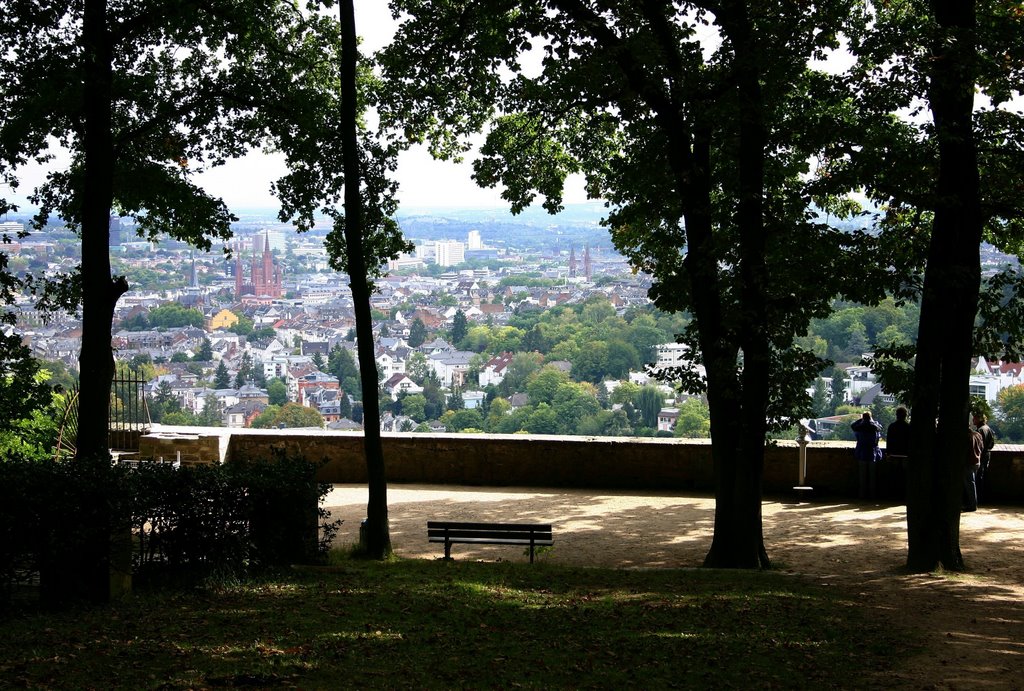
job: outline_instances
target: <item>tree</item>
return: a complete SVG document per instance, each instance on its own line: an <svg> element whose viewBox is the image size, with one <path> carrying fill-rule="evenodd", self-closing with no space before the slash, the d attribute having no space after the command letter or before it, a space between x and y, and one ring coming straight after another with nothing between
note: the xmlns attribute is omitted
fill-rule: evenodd
<svg viewBox="0 0 1024 691"><path fill-rule="evenodd" d="M280 406L270 404L253 420L252 427L265 429L284 428L322 428L324 424L322 416L315 409L292 402Z"/></svg>
<svg viewBox="0 0 1024 691"><path fill-rule="evenodd" d="M426 357L422 352L416 351L411 354L406 364L406 374L418 384L422 384L428 373L431 371Z"/></svg>
<svg viewBox="0 0 1024 691"><path fill-rule="evenodd" d="M204 402L202 410L195 423L201 426L214 427L222 426L222 407L220 402L214 394L210 393L204 398Z"/></svg>
<svg viewBox="0 0 1024 691"><path fill-rule="evenodd" d="M342 382L348 379L358 379L359 375L359 371L351 352L337 344L332 349L329 355L328 362L328 372Z"/></svg>
<svg viewBox="0 0 1024 691"><path fill-rule="evenodd" d="M828 389L825 385L825 380L819 377L814 380L814 387L811 393L811 417L817 418L829 415L828 403L829 399L828 394Z"/></svg>
<svg viewBox="0 0 1024 691"><path fill-rule="evenodd" d="M174 393L170 383L165 380L158 384L149 402L148 406L152 422L170 424L166 422L166 417L171 414L181 411L181 405Z"/></svg>
<svg viewBox="0 0 1024 691"><path fill-rule="evenodd" d="M813 194L834 213L843 209L828 180L803 176L807 160L822 151L830 131L826 125L850 98L840 79L808 69L808 62L836 44L836 31L855 14L844 0L768 9L756 3L593 3L582 0L548 0L503 13L473 6L448 9L411 2L398 4L407 14L395 43L384 55L385 77L393 76L395 99L384 120L400 122L411 140L429 136L436 155L458 153L462 135L480 129L497 110L474 173L480 185L501 184L514 212L523 209L539 195L550 212L559 209L565 175L579 171L588 176L589 192L609 200L614 242L634 265L656 277L651 294L662 310L691 312L693 320L681 336L707 368L706 380L686 379L689 392L706 394L719 443L712 445L716 490L715 533L705 563L710 566L752 567L769 565L761 531L760 484L767 431L810 403L803 389L824 363L793 345L812 317L823 314L836 293L878 298L879 287L853 274L844 250L854 247L861 258L870 254L876 241L865 234L840 232L809 211L807 201ZM538 43L546 47L539 71L526 75L520 68L521 51ZM814 254L814 281L793 267L791 256ZM700 44L705 25L714 26L719 42L712 47ZM504 80L502 67L515 76Z"/></svg>
<svg viewBox="0 0 1024 691"><path fill-rule="evenodd" d="M624 381L619 383L611 393L609 399L612 404L623 404L627 402L635 403L641 388L639 385L629 381Z"/></svg>
<svg viewBox="0 0 1024 691"><path fill-rule="evenodd" d="M288 392L287 385L279 378L274 378L269 382L267 387L268 399L268 403L271 405L284 406L288 401Z"/></svg>
<svg viewBox="0 0 1024 691"><path fill-rule="evenodd" d="M461 391L458 387L453 387L453 388L446 401L446 410L459 411L465 408L465 403Z"/></svg>
<svg viewBox="0 0 1024 691"><path fill-rule="evenodd" d="M408 342L409 346L413 348L417 348L425 342L427 334L425 325L421 318L416 317L410 326Z"/></svg>
<svg viewBox="0 0 1024 691"><path fill-rule="evenodd" d="M351 399L347 393L342 393L339 399L339 414L341 418L347 418L351 419L353 414Z"/></svg>
<svg viewBox="0 0 1024 691"><path fill-rule="evenodd" d="M560 426L557 413L548 403L539 403L528 415L523 428L531 434L558 434L560 430Z"/></svg>
<svg viewBox="0 0 1024 691"><path fill-rule="evenodd" d="M485 423L485 429L490 432L497 432L500 422L511 413L512 409L510 402L506 398L496 397L490 402Z"/></svg>
<svg viewBox="0 0 1024 691"><path fill-rule="evenodd" d="M467 320L464 312L460 308L454 316L450 336L450 342L458 347L458 345L465 337L467 333Z"/></svg>
<svg viewBox="0 0 1024 691"><path fill-rule="evenodd" d="M233 311L238 320L235 324L231 325L227 330L241 336L248 337L253 333L254 323L252 319L242 314Z"/></svg>
<svg viewBox="0 0 1024 691"><path fill-rule="evenodd" d="M484 420L479 410L475 409L463 409L459 410L450 410L442 416L442 421L445 425L447 431L454 432L460 432L467 429L482 430L484 426Z"/></svg>
<svg viewBox="0 0 1024 691"><path fill-rule="evenodd" d="M656 386L648 385L641 388L637 395L636 404L643 426L653 429L657 429L657 422L659 414L664 404L665 398L663 393Z"/></svg>
<svg viewBox="0 0 1024 691"><path fill-rule="evenodd" d="M421 394L410 394L403 396L399 399L401 403L401 413L411 418L418 423L426 421L426 398Z"/></svg>
<svg viewBox="0 0 1024 691"><path fill-rule="evenodd" d="M588 416L597 414L601 409L592 386L588 384L578 384L570 382L561 385L557 388L551 404L560 422L560 432L567 434L576 434L581 420Z"/></svg>
<svg viewBox="0 0 1024 691"><path fill-rule="evenodd" d="M322 416L316 409L291 402L282 405L274 418L274 426L289 428L321 428L325 425Z"/></svg>
<svg viewBox="0 0 1024 691"><path fill-rule="evenodd" d="M507 396L524 390L531 376L540 369L543 361L543 356L537 353L516 353L506 369L506 373L499 386L501 393Z"/></svg>
<svg viewBox="0 0 1024 691"><path fill-rule="evenodd" d="M213 345L207 337L200 344L195 356L193 356L193 359L198 362L208 362L213 359Z"/></svg>
<svg viewBox="0 0 1024 691"><path fill-rule="evenodd" d="M700 398L689 398L677 407L679 412L673 431L675 437L696 438L710 438L710 416L708 406Z"/></svg>
<svg viewBox="0 0 1024 691"><path fill-rule="evenodd" d="M831 382L831 395L829 404L830 414L835 414L836 409L845 403L846 382L844 373L836 367Z"/></svg>
<svg viewBox="0 0 1024 691"><path fill-rule="evenodd" d="M347 274L353 298L359 372L362 390L364 445L369 483L366 530L362 534L362 547L370 558L382 559L392 551L388 526L386 470L380 436L380 412L377 398L378 372L374 355L373 317L370 302L373 278L379 275L382 263L412 249L393 220L395 184L386 177L394 164L391 152L360 130L360 109L365 108L369 99L367 71L360 71L352 0L342 0L339 4L340 48L340 76L331 60L332 50L311 58L305 70L315 76L315 88L298 112L284 114L274 123L286 135L280 146L289 167L289 173L276 185L283 204L282 217L290 217L300 230L311 227L318 211L333 222L325 242L332 267ZM300 121L298 128L292 120L297 117ZM327 19L317 15L316 21Z"/></svg>
<svg viewBox="0 0 1024 691"><path fill-rule="evenodd" d="M150 328L159 329L179 328L188 326L202 328L204 321L203 313L198 310L184 307L176 303L169 303L155 307L149 311L148 318Z"/></svg>
<svg viewBox="0 0 1024 691"><path fill-rule="evenodd" d="M876 364L889 378L888 389L901 391L913 406L914 420L936 420L936 424L913 424L907 504L909 570L965 569L959 543L960 508L964 450L968 445L967 418L970 400L967 383L975 353L998 357L1019 352L1020 331L999 314L1011 303L992 299L977 330L981 292L980 244L983 237L1020 254L1023 210L1018 195L1008 195L1006 190L1021 186L1022 168L1006 163L1019 155L1023 118L1005 106L1024 78L1019 40L1024 18L1004 3L968 0L959 3L915 2L899 9L883 4L874 7L875 21L851 46L859 58L863 109L868 123L876 120L879 109L890 111L924 102L932 121L904 123L902 131L885 133L891 145L883 163L864 153L850 159L855 169L859 164L872 179L872 196L886 209L881 223L910 246L916 246L924 264L923 283L912 283L904 293L921 297L916 347L898 344L876 352ZM873 67L882 64L900 64L903 77L897 86ZM997 288L1015 281L1000 278L993 282ZM976 92L985 95L988 104L976 103ZM843 172L837 164L829 173Z"/></svg>
<svg viewBox="0 0 1024 691"><path fill-rule="evenodd" d="M574 377L580 381L599 382L609 371L609 345L603 341L596 341L587 344L586 348L579 348L572 360L572 372Z"/></svg>
<svg viewBox="0 0 1024 691"><path fill-rule="evenodd" d="M166 425L177 426L190 426L199 424L194 417L189 411L181 410L177 410L166 413L163 417L162 423Z"/></svg>
<svg viewBox="0 0 1024 691"><path fill-rule="evenodd" d="M273 0L262 0L244 7L218 0L200 4L175 0L156 9L148 3L117 3L101 0L59 4L41 0L0 5L5 49L0 65L6 100L0 127L0 173L13 187L18 184L11 171L29 160L45 158L51 139L70 149L68 168L54 171L31 197L40 208L32 224L41 229L55 212L81 237L81 267L74 280L81 290L82 333L80 359L81 384L77 452L79 458L106 457L110 382L115 374L111 340L114 305L129 287L126 278L111 275L109 227L113 207L123 216L134 216L139 234L155 238L164 232L208 250L210 237L230 238L232 217L221 200L210 197L190 179L194 172L239 154L264 136L252 114L262 95L273 93L275 105L288 97L290 83L298 82L278 58L301 52L301 44L284 46L301 32L291 31L302 18L295 6Z"/></svg>
<svg viewBox="0 0 1024 691"><path fill-rule="evenodd" d="M1011 442L1024 442L1024 385L1018 385L1005 388L997 394L997 413L996 417L1000 436Z"/></svg>
<svg viewBox="0 0 1024 691"><path fill-rule="evenodd" d="M245 351L241 358L238 371L236 375L234 383L236 388L241 388L251 381L254 376L254 366L252 358L249 351Z"/></svg>
<svg viewBox="0 0 1024 691"><path fill-rule="evenodd" d="M527 386L527 392L529 396L531 405L536 406L541 403L551 404L554 399L559 386L569 383L569 376L563 371L553 366L546 366L531 376Z"/></svg>
<svg viewBox="0 0 1024 691"><path fill-rule="evenodd" d="M231 378L226 366L225 362L221 359L216 370L214 382L214 387L218 389L227 389L231 387Z"/></svg>

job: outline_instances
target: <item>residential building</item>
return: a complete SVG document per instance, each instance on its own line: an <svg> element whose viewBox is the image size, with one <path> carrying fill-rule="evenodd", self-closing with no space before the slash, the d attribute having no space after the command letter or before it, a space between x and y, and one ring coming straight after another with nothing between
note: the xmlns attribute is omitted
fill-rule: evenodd
<svg viewBox="0 0 1024 691"><path fill-rule="evenodd" d="M662 431L669 432L673 431L679 416L679 409L672 407L664 407L659 411L657 419L657 431Z"/></svg>
<svg viewBox="0 0 1024 691"><path fill-rule="evenodd" d="M381 385L383 390L389 394L393 400L397 400L400 395L407 394L415 394L422 393L424 389L416 383L404 373L395 373Z"/></svg>
<svg viewBox="0 0 1024 691"><path fill-rule="evenodd" d="M501 383L506 375L507 369L513 360L514 354L506 351L491 358L483 367L480 371L478 378L479 386L483 388L489 385L496 385Z"/></svg>
<svg viewBox="0 0 1024 691"><path fill-rule="evenodd" d="M427 356L427 364L434 372L443 387L447 388L464 386L466 374L468 373L470 360L477 354L469 351L452 351L436 353Z"/></svg>

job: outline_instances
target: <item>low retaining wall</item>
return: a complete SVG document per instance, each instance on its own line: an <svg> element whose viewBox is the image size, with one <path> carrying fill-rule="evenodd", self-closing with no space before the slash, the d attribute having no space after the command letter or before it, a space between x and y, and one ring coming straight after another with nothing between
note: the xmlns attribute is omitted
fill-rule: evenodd
<svg viewBox="0 0 1024 691"><path fill-rule="evenodd" d="M388 482L429 484L650 489L713 492L711 446L708 440L541 436L537 435L413 434L384 434L383 441ZM362 436L357 433L335 433L295 430L231 430L224 459L272 460L276 451L327 462L318 475L322 481L336 483L367 483ZM817 496L854 497L858 489L858 470L852 454L852 442L813 442L809 443L806 485L812 486ZM988 484L988 501L1024 502L1024 446L999 445L994 449ZM798 482L798 444L783 440L765 451L764 494L789 494ZM879 466L879 485L883 495L898 496L901 477L899 470L884 462Z"/></svg>

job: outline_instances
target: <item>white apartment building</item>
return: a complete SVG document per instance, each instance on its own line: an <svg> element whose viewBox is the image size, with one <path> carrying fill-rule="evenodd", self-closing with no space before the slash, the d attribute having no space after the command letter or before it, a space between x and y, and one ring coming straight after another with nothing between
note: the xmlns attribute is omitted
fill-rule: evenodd
<svg viewBox="0 0 1024 691"><path fill-rule="evenodd" d="M6 235L13 238L17 236L17 234L24 231L24 223L9 221L5 221L0 223L0 236Z"/></svg>
<svg viewBox="0 0 1024 691"><path fill-rule="evenodd" d="M442 267L453 266L463 263L465 259L466 244L456 241L439 241L435 243L435 261L437 265Z"/></svg>
<svg viewBox="0 0 1024 691"><path fill-rule="evenodd" d="M468 232L466 247L470 250L478 250L483 248L480 232L476 230L472 230Z"/></svg>

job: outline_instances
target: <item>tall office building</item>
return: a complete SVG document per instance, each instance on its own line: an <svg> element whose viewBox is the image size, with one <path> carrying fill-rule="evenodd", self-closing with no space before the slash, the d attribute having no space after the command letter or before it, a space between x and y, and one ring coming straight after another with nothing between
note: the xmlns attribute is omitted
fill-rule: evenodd
<svg viewBox="0 0 1024 691"><path fill-rule="evenodd" d="M440 241L435 244L435 260L437 265L442 267L453 266L463 263L465 260L465 251L466 247L464 243L455 241Z"/></svg>

